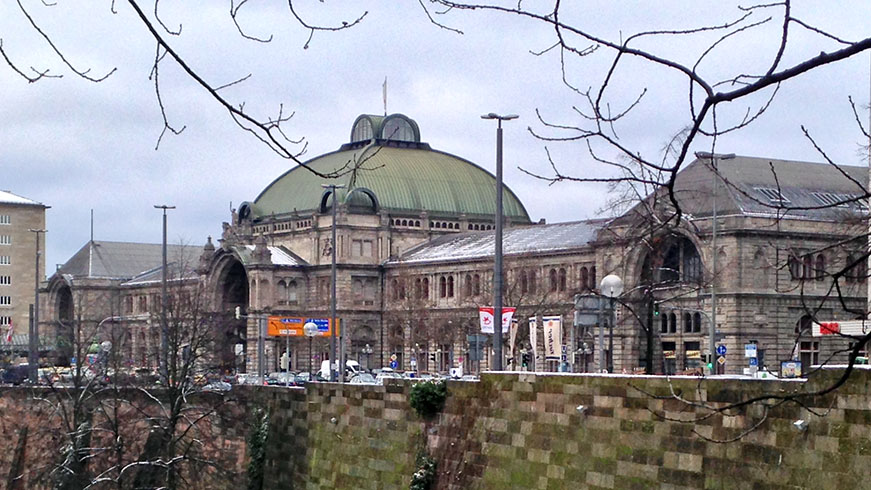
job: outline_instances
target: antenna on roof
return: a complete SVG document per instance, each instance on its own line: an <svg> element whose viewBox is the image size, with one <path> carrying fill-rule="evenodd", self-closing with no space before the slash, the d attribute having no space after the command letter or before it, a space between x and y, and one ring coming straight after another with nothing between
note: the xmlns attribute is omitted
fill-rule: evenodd
<svg viewBox="0 0 871 490"><path fill-rule="evenodd" d="M382 86L384 112L384 116L387 116L387 78L386 75Z"/></svg>

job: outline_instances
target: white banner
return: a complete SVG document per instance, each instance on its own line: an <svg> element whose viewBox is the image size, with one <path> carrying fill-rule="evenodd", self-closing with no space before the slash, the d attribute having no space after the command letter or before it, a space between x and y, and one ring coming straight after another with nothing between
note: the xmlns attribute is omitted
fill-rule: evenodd
<svg viewBox="0 0 871 490"><path fill-rule="evenodd" d="M534 364L537 357L537 317L530 317L528 321L529 321L529 325L530 343L532 351L532 356L533 362Z"/></svg>
<svg viewBox="0 0 871 490"><path fill-rule="evenodd" d="M551 361L559 361L561 357L562 340L561 321L561 316L546 316L542 317L543 323L544 339L545 343L544 347L545 359Z"/></svg>
<svg viewBox="0 0 871 490"><path fill-rule="evenodd" d="M516 319L512 319L511 324L510 332L509 351L508 356L514 359L514 350L515 344L518 328L518 323Z"/></svg>
<svg viewBox="0 0 871 490"><path fill-rule="evenodd" d="M494 307L479 307L479 313L481 332L492 334L494 333ZM516 307L502 307L502 334L508 334L509 332L511 323Z"/></svg>

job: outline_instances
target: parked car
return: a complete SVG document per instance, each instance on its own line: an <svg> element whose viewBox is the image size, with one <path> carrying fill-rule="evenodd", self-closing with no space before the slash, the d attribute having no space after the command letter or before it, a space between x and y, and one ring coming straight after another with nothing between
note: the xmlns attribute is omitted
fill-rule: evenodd
<svg viewBox="0 0 871 490"><path fill-rule="evenodd" d="M257 374L251 373L241 373L236 375L236 384L243 385L247 384L250 385L256 385L260 384L259 377Z"/></svg>
<svg viewBox="0 0 871 490"><path fill-rule="evenodd" d="M384 379L402 379L402 376L400 374L386 368L385 368L380 371L376 377L377 384L384 384Z"/></svg>
<svg viewBox="0 0 871 490"><path fill-rule="evenodd" d="M294 373L280 372L275 372L269 374L266 379L266 384L273 386L297 386L297 378Z"/></svg>
<svg viewBox="0 0 871 490"><path fill-rule="evenodd" d="M231 390L233 386L229 383L224 381L214 381L208 383L202 387L203 391L218 392L223 393Z"/></svg>
<svg viewBox="0 0 871 490"><path fill-rule="evenodd" d="M351 377L349 381L350 384L378 384L376 377L368 373L362 372Z"/></svg>
<svg viewBox="0 0 871 490"><path fill-rule="evenodd" d="M28 365L19 365L17 366L11 366L5 369L0 376L2 383L17 385L24 383L28 378Z"/></svg>

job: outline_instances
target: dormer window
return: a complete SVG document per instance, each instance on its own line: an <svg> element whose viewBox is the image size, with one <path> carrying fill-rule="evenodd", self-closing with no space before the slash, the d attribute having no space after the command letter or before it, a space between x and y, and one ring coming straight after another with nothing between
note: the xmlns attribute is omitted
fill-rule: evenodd
<svg viewBox="0 0 871 490"><path fill-rule="evenodd" d="M382 131L382 137L387 140L415 142L415 134L414 130L409 122L403 118L397 117L391 117L385 121Z"/></svg>
<svg viewBox="0 0 871 490"><path fill-rule="evenodd" d="M360 118L353 128L351 141L354 142L371 140L373 137L373 131L372 122L367 118Z"/></svg>
<svg viewBox="0 0 871 490"><path fill-rule="evenodd" d="M791 204L791 201L783 195L780 189L770 188L766 188L758 187L754 189L764 196L764 198L768 200L770 204L779 206Z"/></svg>

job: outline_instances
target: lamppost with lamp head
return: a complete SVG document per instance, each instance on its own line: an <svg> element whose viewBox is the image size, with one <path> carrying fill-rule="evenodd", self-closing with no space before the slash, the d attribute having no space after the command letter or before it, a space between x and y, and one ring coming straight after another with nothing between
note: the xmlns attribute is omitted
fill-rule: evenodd
<svg viewBox="0 0 871 490"><path fill-rule="evenodd" d="M611 274L604 277L600 284L600 293L604 296L609 298L610 302L609 335L609 357L607 369L608 372L613 372L613 329L616 322L616 311L615 304L616 298L622 294L624 286L622 279L615 275ZM599 367L600 371L605 371L604 345L603 330L602 325L600 325L599 337L600 347L600 354Z"/></svg>
<svg viewBox="0 0 871 490"><path fill-rule="evenodd" d="M494 355L492 366L493 370L498 371L502 370L502 309L503 267L502 258L503 192L502 157L502 122L519 118L517 114L501 115L492 112L481 116L482 119L497 120L496 165L496 207L495 230L494 277Z"/></svg>
<svg viewBox="0 0 871 490"><path fill-rule="evenodd" d="M308 361L309 381L313 381L314 377L312 371L312 338L318 334L318 328L316 324L312 322L306 322L303 327L304 335L309 338L309 352Z"/></svg>

